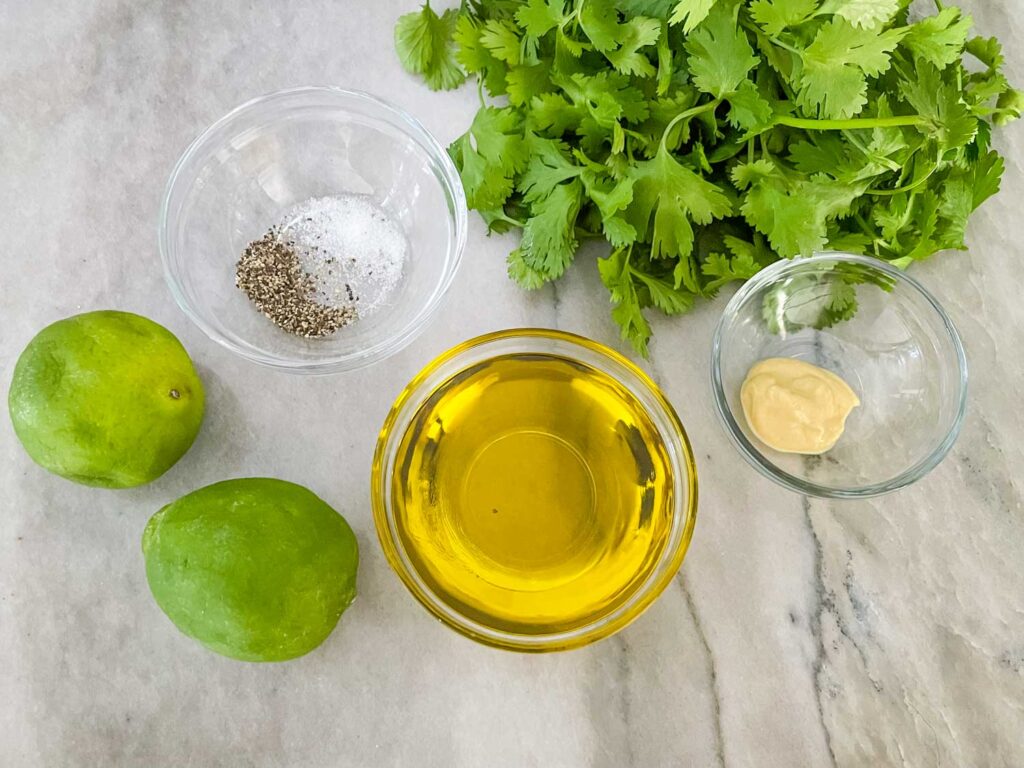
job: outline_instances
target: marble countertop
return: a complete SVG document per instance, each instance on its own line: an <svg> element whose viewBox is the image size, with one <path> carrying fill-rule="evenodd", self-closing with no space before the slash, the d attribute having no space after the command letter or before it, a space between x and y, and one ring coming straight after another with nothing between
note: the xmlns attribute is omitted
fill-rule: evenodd
<svg viewBox="0 0 1024 768"><path fill-rule="evenodd" d="M680 574L647 614L613 639L573 652L538 657L488 650L456 635L428 617L389 570L375 539L367 495L371 448L393 397L420 366L442 349L478 333L524 324L565 328L620 347L592 259L583 259L559 285L526 295L504 277L508 237L490 237L474 214L466 257L444 310L415 345L381 365L348 375L307 379L255 368L211 342L179 312L163 282L154 240L158 205L168 171L186 143L209 122L253 95L300 84L339 84L380 93L418 116L445 143L463 130L477 103L472 88L435 95L401 72L391 47L393 21L415 0L182 1L86 0L58 3L11 0L0 5L0 378L5 395L16 354L40 327L79 310L118 308L144 313L173 330L193 354L208 389L208 420L194 448L162 480L138 489L114 492L76 486L45 473L27 460L5 416L0 425L0 766L415 766L422 768L741 766L1021 766L1024 762L1024 308L1020 288L1024 144L1020 125L997 135L1008 160L1003 193L980 210L970 226L970 253L947 254L915 269L960 325L972 368L970 409L961 438L944 464L925 480L900 494L869 502L835 503L800 498L768 482L742 463L715 420L707 380L711 332L725 296L678 320L657 320L651 369L681 412L700 460L701 498L695 540ZM178 633L148 595L139 543L147 517L169 500L208 482L243 475L274 475L308 485L346 515L361 543L360 598L322 648L298 661L254 666L215 656ZM1015 0L967 2L982 33L1009 41L1010 72L1024 84L1024 12Z"/></svg>

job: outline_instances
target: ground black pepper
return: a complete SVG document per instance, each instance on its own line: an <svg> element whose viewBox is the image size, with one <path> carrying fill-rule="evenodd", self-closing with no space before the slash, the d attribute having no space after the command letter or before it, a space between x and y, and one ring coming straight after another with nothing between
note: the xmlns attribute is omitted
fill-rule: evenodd
<svg viewBox="0 0 1024 768"><path fill-rule="evenodd" d="M271 229L261 238L249 244L237 263L236 284L265 316L285 331L305 338L320 338L330 335L356 318L355 308L350 306L333 307L322 304L315 300L316 286L312 277L303 270L293 243L283 239L276 229Z"/></svg>

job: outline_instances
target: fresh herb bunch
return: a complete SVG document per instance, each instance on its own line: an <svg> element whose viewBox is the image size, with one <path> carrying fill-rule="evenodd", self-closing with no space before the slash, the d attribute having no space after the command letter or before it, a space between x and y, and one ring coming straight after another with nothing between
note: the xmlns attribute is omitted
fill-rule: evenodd
<svg viewBox="0 0 1024 768"><path fill-rule="evenodd" d="M680 314L730 281L747 279L775 260L826 248L870 254L903 267L943 249L963 249L967 217L998 188L1004 160L990 146L991 127L1019 118L1024 98L1002 75L1003 56L996 38L970 37L971 18L936 1L937 12L912 23L908 0L463 0L461 7L438 14L429 4L399 19L394 37L403 66L436 89L453 89L475 74L482 104L469 130L448 149L460 171L470 206L479 211L494 232L522 228L521 244L508 257L509 274L523 287L536 288L563 275L584 238L604 237L613 249L599 264L623 335L644 355L651 332L644 308ZM837 304L834 321L854 313L855 301Z"/></svg>

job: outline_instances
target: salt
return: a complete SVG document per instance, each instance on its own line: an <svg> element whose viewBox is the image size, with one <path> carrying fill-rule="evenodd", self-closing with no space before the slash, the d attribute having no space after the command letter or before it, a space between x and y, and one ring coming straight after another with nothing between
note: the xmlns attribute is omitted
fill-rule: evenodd
<svg viewBox="0 0 1024 768"><path fill-rule="evenodd" d="M315 289L315 300L329 307L354 308L357 318L366 317L386 304L402 279L408 250L408 242L402 229L394 219L368 196L356 194L339 195L308 199L289 210L277 228L280 238L288 242L296 251L302 268L312 279Z"/></svg>

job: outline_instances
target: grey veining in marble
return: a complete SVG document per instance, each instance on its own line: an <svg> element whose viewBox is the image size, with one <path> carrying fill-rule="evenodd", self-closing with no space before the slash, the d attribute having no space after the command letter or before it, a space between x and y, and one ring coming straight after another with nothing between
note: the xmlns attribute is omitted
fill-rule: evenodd
<svg viewBox="0 0 1024 768"><path fill-rule="evenodd" d="M341 84L380 93L417 115L445 142L461 132L477 104L473 89L434 95L401 72L391 49L393 20L414 0L70 0L4 0L0 12L0 377L5 392L17 352L40 327L74 311L114 307L145 313L177 332L200 366L208 391L208 422L192 451L158 483L115 493L76 486L41 472L22 452L5 417L0 429L0 766L415 766L422 768L741 766L1024 766L1024 306L1021 279L1024 132L1016 126L996 138L1009 160L1002 194L981 210L970 227L971 253L945 255L915 270L947 306L963 333L972 368L970 411L961 439L946 462L929 478L901 494L859 504L808 501L772 485L742 463L715 421L707 382L710 335L725 296L678 320L657 320L651 370L678 406L700 458L701 498L696 537L680 576L646 615L614 639L568 654L528 657L484 649L439 626L406 594L378 551L369 510L368 478L372 444L393 396L426 360L452 344L480 332L525 324L559 327L618 344L592 258L586 256L559 285L526 295L504 278L509 237L488 237L474 215L464 267L440 316L416 345L380 366L343 376L306 380L255 368L209 342L177 309L162 281L154 237L159 200L169 168L200 128L252 95L300 84ZM180 635L153 604L145 583L138 539L150 514L169 500L204 483L256 473L304 482L346 514L362 544L361 597L325 644L306 658L280 665L249 665L214 656ZM979 29L1007 40L1012 75L1024 83L1024 7L1016 0L969 3Z"/></svg>

